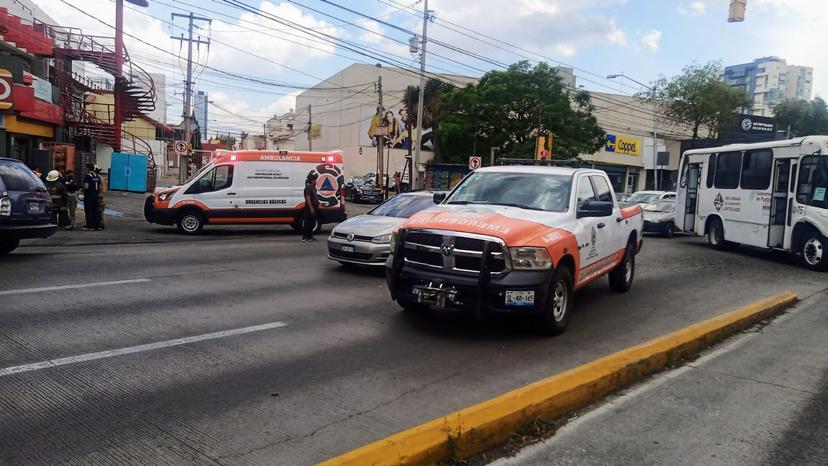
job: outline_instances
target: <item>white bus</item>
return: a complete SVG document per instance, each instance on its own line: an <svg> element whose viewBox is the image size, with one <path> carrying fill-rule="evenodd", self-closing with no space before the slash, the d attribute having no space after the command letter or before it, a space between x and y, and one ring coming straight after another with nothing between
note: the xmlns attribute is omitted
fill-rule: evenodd
<svg viewBox="0 0 828 466"><path fill-rule="evenodd" d="M735 144L712 148L691 150L684 153L681 162L677 195L676 228L681 231L692 232L699 236L708 235L709 244L715 249L727 249L742 244L768 249L783 250L798 255L803 265L811 270L828 270L828 185L828 136L809 136L795 139L748 144Z"/></svg>

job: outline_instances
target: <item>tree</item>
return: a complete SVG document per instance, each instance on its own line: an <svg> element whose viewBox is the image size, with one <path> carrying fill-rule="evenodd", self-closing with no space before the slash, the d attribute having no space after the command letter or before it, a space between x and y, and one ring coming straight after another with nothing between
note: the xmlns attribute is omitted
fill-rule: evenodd
<svg viewBox="0 0 828 466"><path fill-rule="evenodd" d="M657 91L655 95L658 101L660 115L677 126L691 129L693 142L699 138L700 130L706 129L708 138L715 138L719 129L736 121L739 109L750 106L751 102L742 89L732 88L720 80L721 66L714 61L703 65L693 64L684 68L682 74L671 79L661 78L656 85ZM639 96L651 101L653 97L651 92Z"/></svg>
<svg viewBox="0 0 828 466"><path fill-rule="evenodd" d="M532 67L527 60L512 65L505 71L487 72L476 85L471 84L451 92L443 97L441 111L438 117L440 138L451 161L463 162L478 148L494 148L501 157L533 158L538 132L554 134L553 159L572 159L582 154L593 153L604 145L605 133L597 124L588 92L569 92L553 68L543 62Z"/></svg>
<svg viewBox="0 0 828 466"><path fill-rule="evenodd" d="M816 97L813 101L801 100L786 100L776 105L774 109L774 113L777 129L790 131L791 136L801 136L817 134L828 134L828 107L822 98Z"/></svg>
<svg viewBox="0 0 828 466"><path fill-rule="evenodd" d="M228 135L222 135L218 136L217 134L217 140L222 144L224 144L227 148L231 149L235 146L236 139L234 136Z"/></svg>
<svg viewBox="0 0 828 466"><path fill-rule="evenodd" d="M453 90L454 86L439 79L431 78L425 82L425 87L422 124L423 128L432 128L432 147L435 157L435 161L440 162L445 161L438 129L439 123L436 116L440 113L441 103L443 96ZM419 94L420 90L419 86L407 86L404 92L402 102L406 109L408 114L408 119L407 124L413 129L416 125ZM417 137L422 138L422 133L418 130L416 130Z"/></svg>

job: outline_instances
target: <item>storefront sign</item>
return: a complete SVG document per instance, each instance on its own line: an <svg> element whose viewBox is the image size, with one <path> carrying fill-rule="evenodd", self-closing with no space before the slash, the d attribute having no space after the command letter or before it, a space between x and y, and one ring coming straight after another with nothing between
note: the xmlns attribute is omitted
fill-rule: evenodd
<svg viewBox="0 0 828 466"><path fill-rule="evenodd" d="M641 155L641 150L642 146L641 139L628 136L623 136L612 134L607 134L606 136L605 151L627 155L637 156Z"/></svg>
<svg viewBox="0 0 828 466"><path fill-rule="evenodd" d="M14 85L12 73L8 70L4 69L0 69L0 109L7 109L12 108L13 104Z"/></svg>
<svg viewBox="0 0 828 466"><path fill-rule="evenodd" d="M50 82L46 80L33 76L32 87L34 90L34 97L50 103L52 103L52 86Z"/></svg>

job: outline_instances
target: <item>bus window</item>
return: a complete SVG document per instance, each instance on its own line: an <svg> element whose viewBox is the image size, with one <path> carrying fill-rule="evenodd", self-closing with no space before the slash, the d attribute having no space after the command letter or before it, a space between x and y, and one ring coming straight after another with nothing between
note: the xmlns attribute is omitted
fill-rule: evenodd
<svg viewBox="0 0 828 466"><path fill-rule="evenodd" d="M718 189L735 189L739 187L739 180L741 169L741 152L726 152L718 154L716 165L715 187Z"/></svg>
<svg viewBox="0 0 828 466"><path fill-rule="evenodd" d="M806 156L801 159L797 191L797 203L824 208L828 208L828 173L828 157L824 156Z"/></svg>
<svg viewBox="0 0 828 466"><path fill-rule="evenodd" d="M759 150L755 151L749 151L745 152L742 162L741 189L760 190L764 190L769 188L772 171L772 164L773 154L771 150Z"/></svg>
<svg viewBox="0 0 828 466"><path fill-rule="evenodd" d="M707 188L713 188L714 184L715 173L715 169L717 158L717 154L711 154L708 163L708 167L706 185Z"/></svg>

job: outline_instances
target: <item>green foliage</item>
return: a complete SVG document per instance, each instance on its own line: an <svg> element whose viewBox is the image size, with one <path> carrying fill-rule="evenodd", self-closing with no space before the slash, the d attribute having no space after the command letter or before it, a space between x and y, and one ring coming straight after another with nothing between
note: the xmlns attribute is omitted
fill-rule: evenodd
<svg viewBox="0 0 828 466"><path fill-rule="evenodd" d="M464 164L470 155L484 155L494 147L499 157L533 158L538 130L555 134L553 157L557 159L571 159L583 154L596 152L604 143L605 133L597 124L588 93L568 91L553 68L544 62L532 67L526 60L512 65L505 71L494 71L486 73L477 84L456 89L444 95L437 115L438 133L448 160Z"/></svg>
<svg viewBox="0 0 828 466"><path fill-rule="evenodd" d="M720 80L721 66L715 62L709 62L703 65L693 64L684 68L682 74L671 79L661 78L657 83L656 97L659 103L660 115L677 126L691 129L694 140L698 139L700 130L707 129L707 137L716 137L720 128L734 122L741 108L749 106L751 102L742 89L732 88ZM652 92L642 95L647 99L652 99Z"/></svg>
<svg viewBox="0 0 828 466"><path fill-rule="evenodd" d="M435 78L430 78L425 82L425 87L422 124L424 128L432 128L435 136L432 142L436 161L440 162L444 161L441 141L437 129L439 125L437 117L440 111L443 96L455 89L451 84ZM409 122L412 128L416 126L419 94L420 90L419 86L407 86L404 92L402 102L408 113Z"/></svg>
<svg viewBox="0 0 828 466"><path fill-rule="evenodd" d="M786 100L778 104L774 109L774 114L776 121L776 126L778 130L787 130L790 126L791 136L800 136L822 134L828 134L828 108L825 101L821 97L816 97L813 101L799 100Z"/></svg>

